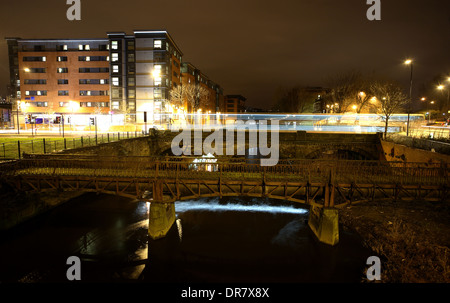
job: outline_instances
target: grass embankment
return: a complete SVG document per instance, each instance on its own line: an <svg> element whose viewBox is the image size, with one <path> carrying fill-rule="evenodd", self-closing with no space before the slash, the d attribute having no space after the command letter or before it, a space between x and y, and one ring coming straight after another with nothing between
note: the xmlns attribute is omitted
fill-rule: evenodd
<svg viewBox="0 0 450 303"><path fill-rule="evenodd" d="M118 140L126 138L132 138L138 136L139 134L134 132L130 133L121 133L98 134L97 138L93 135L73 136L64 138L52 136L47 137L43 136L35 138L25 137L17 136L19 137L13 137L9 136L0 138L0 159L4 158L9 159L15 159L19 158L19 150L22 157L23 153L32 154L37 154L50 153L67 149L79 148Z"/></svg>
<svg viewBox="0 0 450 303"><path fill-rule="evenodd" d="M344 227L357 232L365 239L365 245L374 251L381 258L381 282L388 283L450 283L450 205L445 202L415 201L378 201L369 202L347 207L340 211L340 221Z"/></svg>

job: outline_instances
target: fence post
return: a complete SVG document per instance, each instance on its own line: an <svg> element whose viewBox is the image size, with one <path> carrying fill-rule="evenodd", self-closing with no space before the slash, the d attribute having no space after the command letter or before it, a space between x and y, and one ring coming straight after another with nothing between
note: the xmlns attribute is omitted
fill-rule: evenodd
<svg viewBox="0 0 450 303"><path fill-rule="evenodd" d="M84 146L83 141L83 136L81 136L81 146L83 147Z"/></svg>
<svg viewBox="0 0 450 303"><path fill-rule="evenodd" d="M66 138L64 138L64 150L68 149L67 148L66 142Z"/></svg>
<svg viewBox="0 0 450 303"><path fill-rule="evenodd" d="M45 142L45 138L43 138L43 149L45 155L46 153L46 147Z"/></svg>
<svg viewBox="0 0 450 303"><path fill-rule="evenodd" d="M20 140L18 140L18 155L19 159L21 159L20 148Z"/></svg>
<svg viewBox="0 0 450 303"><path fill-rule="evenodd" d="M34 153L34 143L33 145L34 140L31 140L32 153Z"/></svg>
<svg viewBox="0 0 450 303"><path fill-rule="evenodd" d="M120 139L120 132L118 132L118 142Z"/></svg>
<svg viewBox="0 0 450 303"><path fill-rule="evenodd" d="M3 150L4 158L6 158L6 152L5 143L3 143Z"/></svg>
<svg viewBox="0 0 450 303"><path fill-rule="evenodd" d="M107 138L108 144L110 141L110 135L111 134L107 133Z"/></svg>

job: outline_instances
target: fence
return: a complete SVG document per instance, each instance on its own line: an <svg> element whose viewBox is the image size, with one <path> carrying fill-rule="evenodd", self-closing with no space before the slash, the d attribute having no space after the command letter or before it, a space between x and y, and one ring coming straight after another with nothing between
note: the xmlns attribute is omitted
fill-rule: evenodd
<svg viewBox="0 0 450 303"><path fill-rule="evenodd" d="M181 157L127 157L126 160L114 157L96 157L82 156L78 157L57 155L56 158L46 157L11 162L2 165L3 177L18 175L65 176L132 178L202 179L211 180L225 179L232 180L265 180L265 182L326 182L370 184L404 184L437 185L448 186L450 173L449 167L444 163L433 164L427 163L413 163L374 161L346 161L312 160L280 160L276 166L261 167L257 161L243 158L223 159L207 159L211 162L194 162L195 158Z"/></svg>
<svg viewBox="0 0 450 303"><path fill-rule="evenodd" d="M410 132L410 136L412 137L424 139L438 140L439 141L450 142L450 127L445 127L425 126L421 126L423 127L411 128Z"/></svg>
<svg viewBox="0 0 450 303"><path fill-rule="evenodd" d="M45 138L25 140L21 140L5 142L0 142L0 159L20 159L23 157L23 153L32 154L46 154L53 153L64 150L98 145L99 144L107 143L124 139L140 137L145 135L141 132L134 131L136 132L119 132L94 135L94 136L69 137L63 138Z"/></svg>

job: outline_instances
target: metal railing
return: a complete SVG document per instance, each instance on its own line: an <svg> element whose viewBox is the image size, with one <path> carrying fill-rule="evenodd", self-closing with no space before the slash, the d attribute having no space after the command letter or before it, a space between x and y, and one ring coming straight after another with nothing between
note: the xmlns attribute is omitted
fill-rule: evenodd
<svg viewBox="0 0 450 303"><path fill-rule="evenodd" d="M96 178L101 177L126 178L148 178L226 180L254 180L268 182L291 182L368 184L438 185L449 186L450 168L444 163L408 163L400 162L339 160L341 161L297 159L281 160L274 166L261 166L259 160L240 158L217 159L203 158L196 160L204 162L195 162L195 157L103 157L59 155L53 157L44 157L11 161L1 165L2 176L7 177L23 175L62 176L79 176Z"/></svg>
<svg viewBox="0 0 450 303"><path fill-rule="evenodd" d="M49 154L65 150L92 146L117 141L124 139L135 138L144 136L144 133L135 131L137 132L121 132L107 133L90 136L91 135L76 137L54 138L50 138L28 139L24 140L18 139L14 141L2 142L0 140L0 159L21 159L24 153L29 154Z"/></svg>

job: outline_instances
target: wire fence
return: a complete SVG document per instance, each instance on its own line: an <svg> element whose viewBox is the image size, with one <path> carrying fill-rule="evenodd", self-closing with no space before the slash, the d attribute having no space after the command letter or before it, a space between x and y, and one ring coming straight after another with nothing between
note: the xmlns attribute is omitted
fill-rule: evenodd
<svg viewBox="0 0 450 303"><path fill-rule="evenodd" d="M144 136L144 133L135 131L136 132L118 132L76 137L56 138L22 139L18 139L15 141L0 142L0 159L22 159L24 154L48 154L58 152L65 150L86 147L127 139L140 137Z"/></svg>

